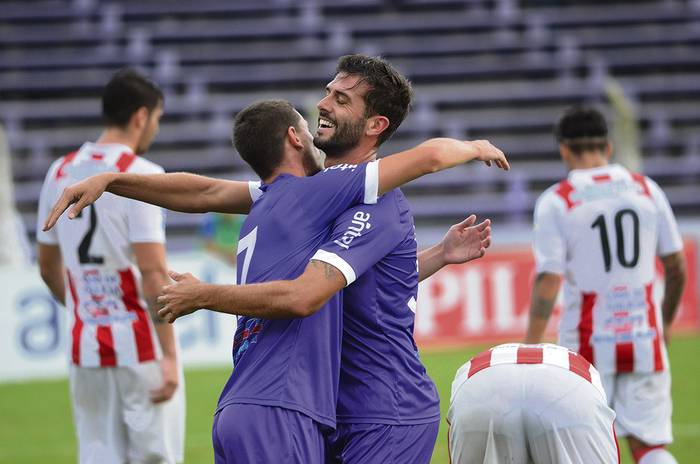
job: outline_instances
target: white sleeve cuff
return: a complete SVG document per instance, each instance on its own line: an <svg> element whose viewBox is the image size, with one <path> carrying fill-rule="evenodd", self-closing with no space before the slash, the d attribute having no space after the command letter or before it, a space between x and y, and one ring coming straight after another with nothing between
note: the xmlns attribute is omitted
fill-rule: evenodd
<svg viewBox="0 0 700 464"><path fill-rule="evenodd" d="M682 239L679 235L677 238L673 237L669 243L659 243L657 250L657 256L664 257L676 253L680 252L684 250L684 244Z"/></svg>
<svg viewBox="0 0 700 464"><path fill-rule="evenodd" d="M58 245L58 241L54 236L50 235L51 234L37 232L36 239L37 243L38 243L46 245ZM43 223L42 226L43 228Z"/></svg>
<svg viewBox="0 0 700 464"><path fill-rule="evenodd" d="M336 254L322 250L318 250L312 257L311 260L321 261L329 264L337 268L344 276L346 280L346 287L356 280L356 275L352 266L339 256Z"/></svg>
<svg viewBox="0 0 700 464"><path fill-rule="evenodd" d="M260 191L261 182L259 181L249 181L248 184L250 195L253 203L259 199L262 195L263 193L261 189Z"/></svg>
<svg viewBox="0 0 700 464"><path fill-rule="evenodd" d="M164 232L163 234L145 235L136 235L128 237L131 243L151 243L166 244L166 238Z"/></svg>
<svg viewBox="0 0 700 464"><path fill-rule="evenodd" d="M379 170L379 160L375 160L367 164L365 175L365 179L364 204L373 204L377 203L378 196Z"/></svg>
<svg viewBox="0 0 700 464"><path fill-rule="evenodd" d="M565 271L562 265L553 261L544 261L540 263L536 263L536 274L547 273L555 274L560 275L564 275Z"/></svg>

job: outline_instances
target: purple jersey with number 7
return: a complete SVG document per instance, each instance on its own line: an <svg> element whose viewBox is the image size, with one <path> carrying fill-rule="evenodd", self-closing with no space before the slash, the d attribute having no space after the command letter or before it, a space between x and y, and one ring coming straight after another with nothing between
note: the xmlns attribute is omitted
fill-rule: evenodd
<svg viewBox="0 0 700 464"><path fill-rule="evenodd" d="M220 397L217 411L233 403L280 407L301 412L324 426L335 427L342 329L341 298L340 293L331 298L318 312L307 318L269 320L239 316L233 347L234 369ZM293 279L301 275L316 250L328 240L333 222L342 212L357 204L377 202L378 172L377 162L359 165L339 165L309 177L300 177L284 174L260 188L264 193L254 204L242 227L238 246L237 267L238 282L242 284Z"/></svg>

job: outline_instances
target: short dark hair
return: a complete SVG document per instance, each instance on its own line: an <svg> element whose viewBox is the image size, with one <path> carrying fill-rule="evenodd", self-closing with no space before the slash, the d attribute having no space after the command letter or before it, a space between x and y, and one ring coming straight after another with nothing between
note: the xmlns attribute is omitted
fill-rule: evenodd
<svg viewBox="0 0 700 464"><path fill-rule="evenodd" d="M163 103L164 99L163 93L156 83L132 69L124 68L115 73L105 87L102 94L102 114L104 123L109 127L126 127L133 114L141 107L146 107L149 112L154 110L158 105Z"/></svg>
<svg viewBox="0 0 700 464"><path fill-rule="evenodd" d="M245 108L236 115L233 131L233 143L240 156L245 160L261 179L268 178L278 166L283 158L284 143L288 128L292 126L299 130L300 117L296 110L289 102L282 100L267 100L254 103Z"/></svg>
<svg viewBox="0 0 700 464"><path fill-rule="evenodd" d="M342 73L360 76L362 81L369 85L369 91L364 95L365 108L365 117L379 115L387 117L389 121L389 127L379 135L378 146L390 138L404 120L410 109L412 94L411 83L390 64L381 57L374 57L356 54L342 56L338 61L336 74Z"/></svg>
<svg viewBox="0 0 700 464"><path fill-rule="evenodd" d="M566 110L557 123L555 130L555 135L558 143L563 144L570 148L574 154L579 154L585 151L604 150L608 142L608 128L604 117L601 112L594 108L589 106L577 105Z"/></svg>

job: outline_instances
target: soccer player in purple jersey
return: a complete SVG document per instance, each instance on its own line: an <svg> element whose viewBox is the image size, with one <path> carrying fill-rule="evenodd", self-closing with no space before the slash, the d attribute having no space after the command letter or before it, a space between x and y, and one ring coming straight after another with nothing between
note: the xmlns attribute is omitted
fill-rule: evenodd
<svg viewBox="0 0 700 464"><path fill-rule="evenodd" d="M312 260L303 275L309 277L322 292L293 293L299 298L287 299L289 282L277 282L248 286L208 286L201 284L178 296L189 300L189 312L200 306L248 316L240 319L234 346L235 369L221 396L214 426L214 442L218 462L322 462L325 458L323 432L334 427L337 386L339 373L341 328L340 297L332 295L346 284L345 276L331 265ZM411 151L387 158L380 164L340 165L311 177L299 177L313 172L317 161L306 122L287 104L276 101L250 106L237 117L236 138L238 151L263 179L265 193L254 205L243 227L239 250L239 283L257 282L298 277L315 251L330 237L330 224L339 214L353 204L375 201L378 194L423 174L446 168L471 159L491 160L507 169L507 162L500 151L484 142L467 143L448 139L431 140ZM79 201L69 215L75 215L95 194L86 194L82 184L68 189L57 205L59 215L74 198ZM170 287L161 300L166 304L161 314L170 315L179 289L186 287L189 278L175 275L179 283ZM271 306L259 304L263 299L276 301ZM308 288L307 280L301 279L301 288Z"/></svg>
<svg viewBox="0 0 700 464"><path fill-rule="evenodd" d="M331 238L319 249L314 258L334 265L345 272L348 282L355 281L343 291L343 343L336 432L329 441L331 458L338 463L429 463L438 433L440 413L438 393L420 360L413 338L413 332L419 277L426 278L444 263L435 259L440 257L437 249L430 250L419 267L413 220L407 200L398 188L382 196L376 204L356 206L347 210L335 221ZM380 59L351 55L339 59L335 77L326 87L326 97L319 102L320 124L313 143L327 155L326 163L361 163L374 160L379 146L391 136L407 114L411 99L410 83L389 64ZM375 136L362 130L374 115L384 115L387 127Z"/></svg>
<svg viewBox="0 0 700 464"><path fill-rule="evenodd" d="M446 264L465 261L483 255L482 243L459 255L445 254L440 245L425 251L417 257L414 225L408 204L400 190L396 189L381 196L376 204L354 206L335 219L331 236L312 258L316 261L328 263L343 273L347 287L343 292L343 346L337 412L337 430L329 439L330 461L350 463L373 463L396 462L429 463L436 440L439 422L439 398L435 387L420 361L413 336L418 281L427 277ZM319 103L320 117L314 143L326 153L326 166L361 163L376 159L377 148L398 128L408 111L411 95L409 82L383 60L356 55L340 58L336 75L326 89L327 95ZM300 278L309 285L295 287L296 291L310 295L321 292L311 275ZM471 218L453 229L447 239L458 237L476 218ZM478 226L486 247L490 229L487 221ZM261 297L258 306L272 304L272 297ZM292 298L295 290L289 287L283 298ZM179 292L192 294L187 286Z"/></svg>

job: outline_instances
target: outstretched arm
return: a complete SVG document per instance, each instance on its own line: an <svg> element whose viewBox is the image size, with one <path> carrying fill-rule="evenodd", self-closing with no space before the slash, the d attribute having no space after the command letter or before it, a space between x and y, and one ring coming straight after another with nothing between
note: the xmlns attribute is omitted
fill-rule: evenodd
<svg viewBox="0 0 700 464"><path fill-rule="evenodd" d="M418 253L419 271L419 281L426 279L446 265L463 263L483 257L491 243L491 237L490 218L475 225L476 215L470 215L461 223L451 226L441 242Z"/></svg>
<svg viewBox="0 0 700 464"><path fill-rule="evenodd" d="M485 140L465 141L447 138L435 138L426 141L409 150L385 157L379 164L379 187L378 191L380 195L424 175L441 171L474 160L484 161L489 167L494 162L498 168L509 170L510 166L503 152Z"/></svg>
<svg viewBox="0 0 700 464"><path fill-rule="evenodd" d="M561 283L561 277L556 274L543 272L537 275L531 298L531 304L525 343L539 343L542 341L547 324L552 312Z"/></svg>
<svg viewBox="0 0 700 464"><path fill-rule="evenodd" d="M185 173L147 174L119 173L103 173L88 178L65 189L46 219L43 230L47 230L54 226L59 217L70 205L74 204L68 214L69 219L75 218L83 208L95 202L104 192L108 192L163 207L171 210L191 213L206 212L213 212L247 214L252 204L252 200L248 182L231 181Z"/></svg>
<svg viewBox="0 0 700 464"><path fill-rule="evenodd" d="M278 319L307 317L319 310L325 302L346 285L345 277L338 269L327 263L311 259L302 275L295 279L243 285L220 285L203 283L189 274L169 273L176 283L164 287L158 301L163 306L158 315L171 323L180 317L202 308L224 313L268 319Z"/></svg>

